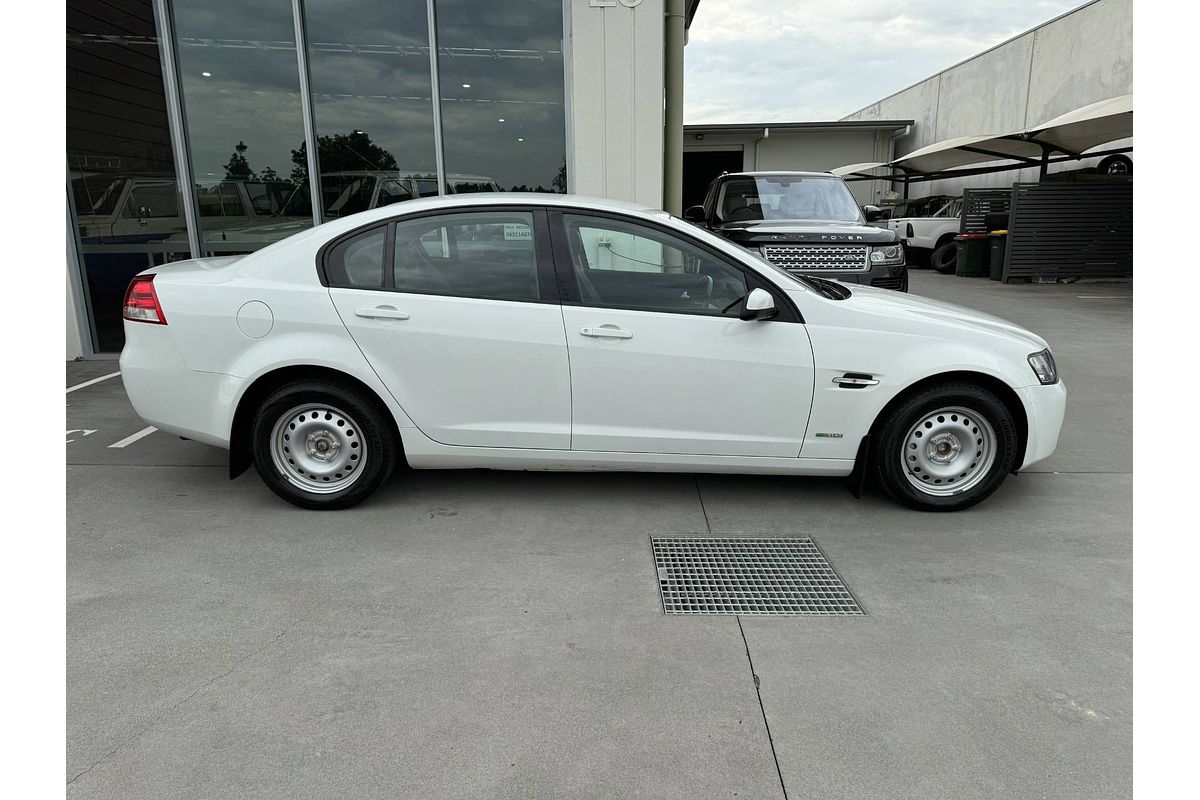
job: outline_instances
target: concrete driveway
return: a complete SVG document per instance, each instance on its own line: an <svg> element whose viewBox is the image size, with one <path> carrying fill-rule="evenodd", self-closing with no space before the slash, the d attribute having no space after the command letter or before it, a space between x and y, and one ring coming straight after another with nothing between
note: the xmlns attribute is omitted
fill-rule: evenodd
<svg viewBox="0 0 1200 800"><path fill-rule="evenodd" d="M856 501L837 480L685 475L405 472L365 506L339 513L307 513L278 501L252 472L228 482L223 452L151 430L132 414L118 376L67 393L67 793L72 798L625 797L666 798L1117 798L1131 795L1131 288L1105 285L1010 286L919 271L912 274L913 292L968 305L1025 324L1050 341L1069 392L1068 418L1057 454L967 513L940 516L909 511L873 494ZM652 534L812 536L868 611L863 617L666 617L662 612L650 546ZM69 388L113 373L115 361L67 364Z"/></svg>

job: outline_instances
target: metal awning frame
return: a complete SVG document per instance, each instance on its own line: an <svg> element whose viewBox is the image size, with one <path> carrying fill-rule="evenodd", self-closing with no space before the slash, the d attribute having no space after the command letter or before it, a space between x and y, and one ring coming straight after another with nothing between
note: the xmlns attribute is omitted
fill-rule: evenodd
<svg viewBox="0 0 1200 800"><path fill-rule="evenodd" d="M841 174L845 180L887 180L903 183L907 199L909 183L970 176L1036 167L1040 177L1046 177L1050 164L1131 152L1132 146L1095 150L1091 149L1132 135L1132 93L1089 104L1035 127L1012 133L992 136L961 137L933 144L885 164L860 165L863 169ZM956 151L983 156L978 159L965 158L956 164L952 161L937 169L922 169L904 164L907 159L920 159ZM1092 131L1078 130L1089 124L1096 126ZM1008 148L1005 142L1013 142L1023 146ZM889 169L889 174L876 174L878 169ZM1006 148L1025 152L1003 152ZM972 162L991 166L971 166ZM1075 144L1082 149L1067 148Z"/></svg>
<svg viewBox="0 0 1200 800"><path fill-rule="evenodd" d="M903 197L907 200L909 184L961 177L967 177L1035 167L1039 168L1039 177L1045 177L1051 164L1132 152L1133 148L1129 146L1081 153L1071 153L1058 146L1038 140L1036 135L1019 134L1010 136L996 137L1032 143L1042 147L1042 157L1036 158L1009 155L971 146L962 146L956 148L1015 163L979 167L959 168L929 172L909 168L899 164L883 165L893 171L889 174L872 174L868 171L850 173L842 176L845 181L884 180L901 183L904 188ZM1063 155L1054 156L1056 152Z"/></svg>

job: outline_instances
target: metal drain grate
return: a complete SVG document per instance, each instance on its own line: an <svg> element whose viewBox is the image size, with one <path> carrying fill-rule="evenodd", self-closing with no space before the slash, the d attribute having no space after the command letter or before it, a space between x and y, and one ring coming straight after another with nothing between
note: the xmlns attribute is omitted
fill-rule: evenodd
<svg viewBox="0 0 1200 800"><path fill-rule="evenodd" d="M664 611L669 614L806 615L865 615L864 611L833 568L810 538L661 538L651 537Z"/></svg>

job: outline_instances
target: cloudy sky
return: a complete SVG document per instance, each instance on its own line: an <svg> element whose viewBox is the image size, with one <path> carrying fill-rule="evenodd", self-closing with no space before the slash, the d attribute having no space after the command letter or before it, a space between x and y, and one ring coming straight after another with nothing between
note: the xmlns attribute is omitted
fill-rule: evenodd
<svg viewBox="0 0 1200 800"><path fill-rule="evenodd" d="M772 122L836 120L927 77L953 64L1080 5L1085 0L704 0L696 13L685 50L685 123Z"/></svg>

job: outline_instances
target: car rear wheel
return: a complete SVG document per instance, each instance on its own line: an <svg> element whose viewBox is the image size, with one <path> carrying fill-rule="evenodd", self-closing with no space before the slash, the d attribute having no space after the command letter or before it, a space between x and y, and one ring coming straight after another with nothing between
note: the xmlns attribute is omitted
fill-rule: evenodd
<svg viewBox="0 0 1200 800"><path fill-rule="evenodd" d="M396 460L396 449L390 427L378 402L356 390L324 381L298 381L281 387L265 399L254 420L252 428L252 451L255 467L269 488L285 500L302 507L313 509L338 509L353 506L375 492L390 476Z"/></svg>
<svg viewBox="0 0 1200 800"><path fill-rule="evenodd" d="M1011 412L992 392L975 385L955 383L933 387L917 392L896 406L881 422L872 455L872 462L880 483L895 500L914 508L933 511L954 511L969 507L983 500L998 488L1012 468L1017 454L1017 428Z"/></svg>

